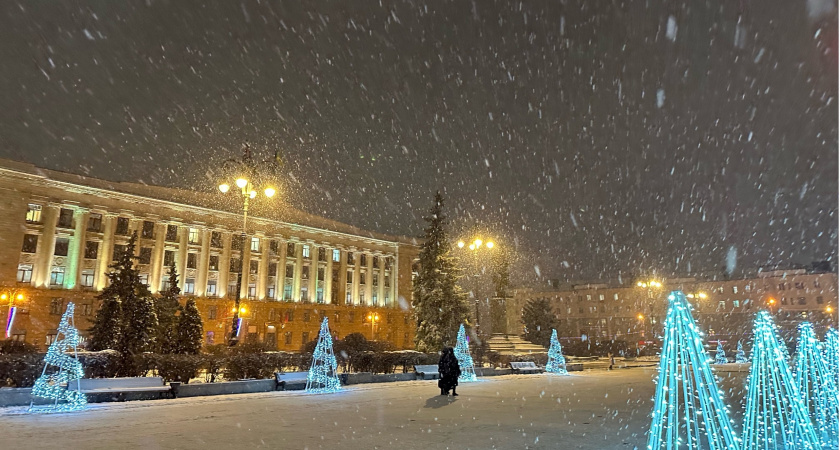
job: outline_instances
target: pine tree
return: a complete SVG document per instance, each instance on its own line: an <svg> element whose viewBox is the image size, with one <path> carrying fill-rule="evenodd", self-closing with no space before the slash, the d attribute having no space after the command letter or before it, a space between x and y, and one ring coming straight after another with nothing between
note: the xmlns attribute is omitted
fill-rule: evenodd
<svg viewBox="0 0 840 450"><path fill-rule="evenodd" d="M741 341L739 340L737 344L737 352L735 358L736 363L749 363L749 359L746 357Z"/></svg>
<svg viewBox="0 0 840 450"><path fill-rule="evenodd" d="M531 300L524 306L522 314L522 321L525 327L524 339L536 344L549 347L551 334L556 325L556 319L549 300L544 298L536 298Z"/></svg>
<svg viewBox="0 0 840 450"><path fill-rule="evenodd" d="M177 314L180 308L179 300L180 290L178 286L178 275L174 260L169 269L169 285L159 298L155 299L155 311L158 321L156 337L157 345L157 352L165 354L173 353L177 353L179 345L178 332L179 320Z"/></svg>
<svg viewBox="0 0 840 450"><path fill-rule="evenodd" d="M562 349L558 339L556 330L552 330L550 341L550 346L548 354L548 358L545 369L546 373L552 373L568 375L565 358L562 353Z"/></svg>
<svg viewBox="0 0 840 450"><path fill-rule="evenodd" d="M195 302L194 298L189 298L181 310L177 325L177 352L184 354L198 354L202 346L203 332L203 325L201 317Z"/></svg>
<svg viewBox="0 0 840 450"><path fill-rule="evenodd" d="M94 326L91 330L91 347L96 350L108 348L113 348L121 353L121 362L118 374L122 376L136 376L133 359L135 354L153 350L157 328L157 320L153 298L146 285L141 282L138 271L134 267L134 253L137 237L136 231L128 242L125 250L111 267L112 271L108 275L110 283L98 297L103 303L94 322Z"/></svg>
<svg viewBox="0 0 840 450"><path fill-rule="evenodd" d="M438 351L445 345L454 345L459 326L467 321L469 314L469 309L466 303L466 295L456 283L458 275L444 228L446 222L443 213L444 199L438 191L435 196L434 204L428 217L424 218L428 223L419 256L419 271L415 281L413 306L417 329L415 335L416 348L421 351Z"/></svg>
<svg viewBox="0 0 840 450"><path fill-rule="evenodd" d="M721 341L719 340L717 346L715 360L715 364L724 364L728 363L723 346Z"/></svg>

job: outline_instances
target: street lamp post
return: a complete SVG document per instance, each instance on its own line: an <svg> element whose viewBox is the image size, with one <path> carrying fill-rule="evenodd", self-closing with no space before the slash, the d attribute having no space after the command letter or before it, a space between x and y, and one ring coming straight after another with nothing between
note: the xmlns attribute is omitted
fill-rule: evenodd
<svg viewBox="0 0 840 450"><path fill-rule="evenodd" d="M241 308L241 300L242 280L244 269L244 255L247 237L247 224L249 205L251 200L255 199L258 195L255 177L257 177L257 167L251 156L250 148L246 145L244 149L244 154L241 160L232 159L225 161L236 176L234 183L242 201L242 221L241 246L239 252L237 278L235 294L235 304L233 310L233 318L229 346L235 346L238 342L241 323L240 313L245 313L245 308ZM270 185L266 185L263 189L263 194L268 198L272 198L277 191ZM222 194L226 194L231 191L231 185L224 181L217 187Z"/></svg>
<svg viewBox="0 0 840 450"><path fill-rule="evenodd" d="M11 289L0 294L0 301L8 302L8 312L5 330L5 338L7 339L11 337L12 330L15 318L17 314L17 302L22 302L25 298L24 294L15 289Z"/></svg>
<svg viewBox="0 0 840 450"><path fill-rule="evenodd" d="M369 313L367 317L371 324L371 340L376 340L375 336L375 332L376 322L379 321L380 317L379 317L378 313L372 312L370 313Z"/></svg>
<svg viewBox="0 0 840 450"><path fill-rule="evenodd" d="M473 257L477 257L480 251L487 250L494 250L496 244L491 240L485 241L480 238L475 238L472 242L468 243L462 240L457 241L457 249L467 249L472 252ZM475 295L474 291L475 299L475 316L476 322L475 324L476 330L480 330L480 304L481 300L479 295ZM472 276L477 277L480 275L476 273Z"/></svg>

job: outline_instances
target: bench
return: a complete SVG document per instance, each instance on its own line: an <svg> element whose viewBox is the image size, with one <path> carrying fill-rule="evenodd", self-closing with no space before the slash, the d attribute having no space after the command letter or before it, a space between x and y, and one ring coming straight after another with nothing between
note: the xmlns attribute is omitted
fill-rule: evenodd
<svg viewBox="0 0 840 450"><path fill-rule="evenodd" d="M438 365L415 365L414 370L417 375L417 377L424 380L429 379L433 380L439 378Z"/></svg>
<svg viewBox="0 0 840 450"><path fill-rule="evenodd" d="M308 372L275 372L275 390L286 390L287 383L294 383L296 382L305 384L307 380Z"/></svg>
<svg viewBox="0 0 840 450"><path fill-rule="evenodd" d="M181 382L174 382L169 385L164 384L163 377L123 377L121 378L106 378L80 379L78 385L73 382L69 383L68 389L73 390L78 390L87 395L104 394L116 394L117 401L125 401L126 394L137 392L157 392L161 398L164 393L168 393L175 399Z"/></svg>
<svg viewBox="0 0 840 450"><path fill-rule="evenodd" d="M540 367L536 366L534 362L511 362L509 363L512 370L517 373L541 373L544 371Z"/></svg>

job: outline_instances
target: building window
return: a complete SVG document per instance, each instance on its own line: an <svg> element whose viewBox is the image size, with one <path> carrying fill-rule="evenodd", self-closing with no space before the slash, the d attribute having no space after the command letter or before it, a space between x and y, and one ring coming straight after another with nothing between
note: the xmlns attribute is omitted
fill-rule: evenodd
<svg viewBox="0 0 840 450"><path fill-rule="evenodd" d="M349 288L348 288L346 292L346 296L345 303L347 305L352 305L352 294Z"/></svg>
<svg viewBox="0 0 840 450"><path fill-rule="evenodd" d="M219 261L219 256L217 255L211 255L209 258L209 262L208 267L209 265L209 270L214 271L218 271Z"/></svg>
<svg viewBox="0 0 840 450"><path fill-rule="evenodd" d="M718 310L725 309L726 307L726 301L724 300L720 300L718 304Z"/></svg>
<svg viewBox="0 0 840 450"><path fill-rule="evenodd" d="M308 280L309 278L310 272L310 268L308 265L304 265L302 268L301 276L302 280Z"/></svg>
<svg viewBox="0 0 840 450"><path fill-rule="evenodd" d="M804 284L804 282L795 282L794 284L795 288L801 290L801 289L805 289Z"/></svg>
<svg viewBox="0 0 840 450"><path fill-rule="evenodd" d="M125 245L115 244L114 247L112 257L112 261L118 261L123 254L127 251L127 246Z"/></svg>
<svg viewBox="0 0 840 450"><path fill-rule="evenodd" d="M798 300L798 304L801 305L806 305L806 298L804 297L799 297Z"/></svg>
<svg viewBox="0 0 840 450"><path fill-rule="evenodd" d="M212 231L211 234L210 246L213 248L221 248L223 247L222 240L222 233L217 231Z"/></svg>
<svg viewBox="0 0 840 450"><path fill-rule="evenodd" d="M586 299L587 301L591 301L592 299L592 298L590 294L586 294Z"/></svg>
<svg viewBox="0 0 840 450"><path fill-rule="evenodd" d="M334 283L338 283L339 281L339 269L335 268L332 271L332 282ZM335 291L335 289L332 290Z"/></svg>
<svg viewBox="0 0 840 450"><path fill-rule="evenodd" d="M93 287L94 279L94 273L91 271L83 271L81 275L81 285L82 287L86 287L88 288Z"/></svg>
<svg viewBox="0 0 840 450"><path fill-rule="evenodd" d="M310 258L310 247L308 244L304 244L302 247L302 254L303 258L308 259Z"/></svg>
<svg viewBox="0 0 840 450"><path fill-rule="evenodd" d="M316 291L316 302L320 304L323 303L324 303L324 293L323 288L317 288Z"/></svg>
<svg viewBox="0 0 840 450"><path fill-rule="evenodd" d="M62 315L64 312L64 300L60 298L52 298L50 302L49 313L51 315Z"/></svg>
<svg viewBox="0 0 840 450"><path fill-rule="evenodd" d="M733 294L737 294L738 292L738 287L736 286L732 286L732 290Z"/></svg>
<svg viewBox="0 0 840 450"><path fill-rule="evenodd" d="M372 283L374 287L378 287L379 283L379 274L375 272L373 275L372 279Z"/></svg>
<svg viewBox="0 0 840 450"><path fill-rule="evenodd" d="M351 270L347 270L346 275L346 281L349 285L350 284L353 282L353 271Z"/></svg>
<svg viewBox="0 0 840 450"><path fill-rule="evenodd" d="M149 286L149 274L147 273L140 273L139 275L139 279L140 283L146 286Z"/></svg>
<svg viewBox="0 0 840 450"><path fill-rule="evenodd" d="M823 296L817 296L816 299L816 303L818 304L822 304L824 303L824 299Z"/></svg>
<svg viewBox="0 0 840 450"><path fill-rule="evenodd" d="M309 311L304 311L303 316L303 321L306 322L310 322L311 314Z"/></svg>
<svg viewBox="0 0 840 450"><path fill-rule="evenodd" d="M274 240L270 240L269 242L269 246L270 252L272 256L280 254L279 253L279 245L278 241Z"/></svg>
<svg viewBox="0 0 840 450"><path fill-rule="evenodd" d="M69 238L57 238L55 243L54 256L67 256L69 248Z"/></svg>
<svg viewBox="0 0 840 450"><path fill-rule="evenodd" d="M744 292L747 293L751 292L751 285L747 284L744 288Z"/></svg>
<svg viewBox="0 0 840 450"><path fill-rule="evenodd" d="M359 304L362 305L366 305L365 300L365 294L364 292L360 292L359 295Z"/></svg>
<svg viewBox="0 0 840 450"><path fill-rule="evenodd" d="M271 286L267 288L267 297L270 299L274 299L276 294L276 290L274 286Z"/></svg>
<svg viewBox="0 0 840 450"><path fill-rule="evenodd" d="M166 231L165 240L169 242L176 242L177 240L178 226L176 225L167 225Z"/></svg>
<svg viewBox="0 0 840 450"><path fill-rule="evenodd" d="M152 256L152 247L141 247L140 249L138 261L139 261L139 264L150 264Z"/></svg>
<svg viewBox="0 0 840 450"><path fill-rule="evenodd" d="M38 235L26 234L24 236L23 243L21 251L25 253L36 253L38 240Z"/></svg>
<svg viewBox="0 0 840 450"><path fill-rule="evenodd" d="M349 265L353 265L355 264L355 260L354 253L352 252L347 252L347 264Z"/></svg>
<svg viewBox="0 0 840 450"><path fill-rule="evenodd" d="M309 301L308 292L308 287L301 287L300 294L301 303L302 302L307 302Z"/></svg>
<svg viewBox="0 0 840 450"><path fill-rule="evenodd" d="M815 288L819 288L821 287L820 284L819 280L814 280L814 286Z"/></svg>
<svg viewBox="0 0 840 450"><path fill-rule="evenodd" d="M237 290L236 282L234 281L228 284L227 294L228 298L235 298Z"/></svg>
<svg viewBox="0 0 840 450"><path fill-rule="evenodd" d="M17 282L23 282L27 283L31 282L32 273L33 269L31 264L21 264L18 266L17 277Z"/></svg>
<svg viewBox="0 0 840 450"><path fill-rule="evenodd" d="M286 283L285 285L284 283L283 299L287 301L290 301L292 297L292 286L290 283Z"/></svg>
<svg viewBox="0 0 840 450"><path fill-rule="evenodd" d="M378 256L374 256L373 259L373 268L379 268L380 259Z"/></svg>
<svg viewBox="0 0 840 450"><path fill-rule="evenodd" d="M733 300L733 307L736 308L740 307L740 301L738 300Z"/></svg>
<svg viewBox="0 0 840 450"><path fill-rule="evenodd" d="M259 271L259 261L255 261L251 260L253 261L249 261L249 273L252 274L257 274Z"/></svg>
<svg viewBox="0 0 840 450"><path fill-rule="evenodd" d="M155 224L151 221L144 221L142 226L141 237L148 239L154 239L154 228Z"/></svg>
<svg viewBox="0 0 840 450"><path fill-rule="evenodd" d="M42 206L35 204L28 204L28 208L26 214L26 223L41 223L41 218Z"/></svg>
<svg viewBox="0 0 840 450"><path fill-rule="evenodd" d="M355 319L355 313L354 311L350 311L348 314L348 322L350 323L354 323Z"/></svg>
<svg viewBox="0 0 840 450"><path fill-rule="evenodd" d="M240 235L232 235L231 238L231 250L236 251L241 251L243 248L243 240L244 238Z"/></svg>
<svg viewBox="0 0 840 450"><path fill-rule="evenodd" d="M170 280L168 277L164 277L162 281L161 282L161 291L168 291L171 287Z"/></svg>
<svg viewBox="0 0 840 450"><path fill-rule="evenodd" d="M188 253L187 256L187 268L190 269L196 269L197 267L197 256L199 256L195 253Z"/></svg>
<svg viewBox="0 0 840 450"><path fill-rule="evenodd" d="M372 305L374 306L378 306L378 293L374 292L372 295Z"/></svg>
<svg viewBox="0 0 840 450"><path fill-rule="evenodd" d="M366 266L367 264L367 255L363 253L363 254L360 255L360 265L362 266Z"/></svg>
<svg viewBox="0 0 840 450"><path fill-rule="evenodd" d="M332 261L335 262L340 262L340 250L336 249L335 248L332 252Z"/></svg>
<svg viewBox="0 0 840 450"><path fill-rule="evenodd" d="M361 272L360 270L360 275L359 284L361 285L365 285L366 283L366 271L362 270Z"/></svg>
<svg viewBox="0 0 840 450"><path fill-rule="evenodd" d="M253 252L260 252L260 238L256 237L252 237L250 243L250 251Z"/></svg>
<svg viewBox="0 0 840 450"><path fill-rule="evenodd" d="M217 294L217 281L215 280L211 280L207 282L206 295L209 296L216 296Z"/></svg>
<svg viewBox="0 0 840 450"><path fill-rule="evenodd" d="M189 244L199 244L199 230L196 228L189 228L188 236L188 240Z"/></svg>
<svg viewBox="0 0 840 450"><path fill-rule="evenodd" d="M318 276L317 280L320 281L324 281L325 277L325 268L323 267L319 267L318 270L317 276Z"/></svg>
<svg viewBox="0 0 840 450"><path fill-rule="evenodd" d="M129 219L124 217L118 217L117 220L116 229L115 234L125 236L129 234Z"/></svg>
<svg viewBox="0 0 840 450"><path fill-rule="evenodd" d="M275 308L271 308L269 309L268 320L271 321L277 320L276 319L276 312Z"/></svg>
<svg viewBox="0 0 840 450"><path fill-rule="evenodd" d="M285 273L285 277L290 279L294 277L294 265L292 264L287 264L286 266Z"/></svg>
<svg viewBox="0 0 840 450"><path fill-rule="evenodd" d="M169 250L165 250L164 255L164 266L170 266L174 264L175 260L175 251Z"/></svg>
<svg viewBox="0 0 840 450"><path fill-rule="evenodd" d="M240 271L240 262L238 258L230 258L229 263L229 272L235 273L239 273Z"/></svg>
<svg viewBox="0 0 840 450"><path fill-rule="evenodd" d="M782 291L785 290L785 283L779 283L778 288L778 290Z"/></svg>
<svg viewBox="0 0 840 450"><path fill-rule="evenodd" d="M302 344L304 344L304 345L309 342L309 332L302 332Z"/></svg>
<svg viewBox="0 0 840 450"><path fill-rule="evenodd" d="M786 297L782 297L781 300L781 304L783 305L787 305L788 303L788 301Z"/></svg>
<svg viewBox="0 0 840 450"><path fill-rule="evenodd" d="M184 294L194 294L195 292L195 280L191 278L189 278L185 280L184 287Z"/></svg>
<svg viewBox="0 0 840 450"><path fill-rule="evenodd" d="M217 305L213 305L208 307L208 319L209 319L213 320L217 318Z"/></svg>
<svg viewBox="0 0 840 450"><path fill-rule="evenodd" d="M292 332L285 332L284 335L284 341L285 345L291 345L292 343Z"/></svg>
<svg viewBox="0 0 840 450"><path fill-rule="evenodd" d="M295 257L296 255L296 250L295 252L296 245L293 243L287 243L287 247L286 254L287 252L287 257Z"/></svg>
<svg viewBox="0 0 840 450"><path fill-rule="evenodd" d="M322 247L318 248L318 261L326 261L326 249Z"/></svg>
<svg viewBox="0 0 840 450"><path fill-rule="evenodd" d="M57 267L53 267L50 276L50 286L58 286L63 284L65 271L64 267L60 267L56 266Z"/></svg>
<svg viewBox="0 0 840 450"><path fill-rule="evenodd" d="M88 220L87 230L93 232L100 232L102 229L102 214L96 213L90 213Z"/></svg>
<svg viewBox="0 0 840 450"><path fill-rule="evenodd" d="M250 298L252 299L256 297L256 284L249 284L248 289L248 298Z"/></svg>
<svg viewBox="0 0 840 450"><path fill-rule="evenodd" d="M61 228L72 228L73 224L73 209L67 209L63 208L60 209L57 226Z"/></svg>

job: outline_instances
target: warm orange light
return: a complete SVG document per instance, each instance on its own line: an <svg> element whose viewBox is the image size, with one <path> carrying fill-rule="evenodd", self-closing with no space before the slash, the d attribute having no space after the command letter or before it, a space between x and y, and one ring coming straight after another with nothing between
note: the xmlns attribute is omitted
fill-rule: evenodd
<svg viewBox="0 0 840 450"><path fill-rule="evenodd" d="M491 249L493 248L495 244L491 241L486 244L487 247Z"/></svg>
<svg viewBox="0 0 840 450"><path fill-rule="evenodd" d="M769 303L767 304L773 305L777 302L776 301L773 297L769 298L767 302Z"/></svg>
<svg viewBox="0 0 840 450"><path fill-rule="evenodd" d="M827 306L826 308L826 312L828 313L832 313L833 312L833 308L831 306Z"/></svg>
<svg viewBox="0 0 840 450"><path fill-rule="evenodd" d="M22 300L24 299L24 295L22 294L18 294L16 297L17 300Z"/></svg>
<svg viewBox="0 0 840 450"><path fill-rule="evenodd" d="M644 315L642 314L638 314L637 316L638 320L644 320Z"/></svg>
<svg viewBox="0 0 840 450"><path fill-rule="evenodd" d="M228 184L224 183L218 186L219 190L223 193L227 193L229 191L230 187Z"/></svg>
<svg viewBox="0 0 840 450"><path fill-rule="evenodd" d="M239 188L243 189L247 186L248 182L248 180L243 178L238 178L235 182L235 183Z"/></svg>
<svg viewBox="0 0 840 450"><path fill-rule="evenodd" d="M0 296L0 300L6 300L8 299L8 295L4 293L1 295Z"/></svg>

